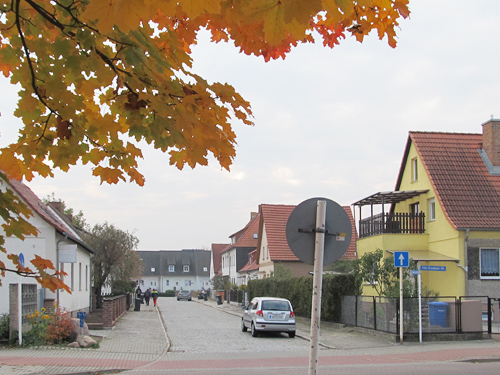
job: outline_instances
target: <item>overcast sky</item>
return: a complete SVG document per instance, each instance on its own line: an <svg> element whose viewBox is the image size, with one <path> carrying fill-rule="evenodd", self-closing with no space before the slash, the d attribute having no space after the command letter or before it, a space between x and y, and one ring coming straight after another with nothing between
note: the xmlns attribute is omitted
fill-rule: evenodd
<svg viewBox="0 0 500 375"><path fill-rule="evenodd" d="M168 156L147 148L139 167L147 179L144 188L132 184L100 185L88 167L75 167L67 173L56 172L54 179L36 178L27 184L41 198L53 193L77 212L82 210L89 224L107 221L138 236L140 250L176 250L192 248L210 248L211 243L227 243L229 236L243 227L260 204L296 204L313 197L325 197L346 206L373 193L394 189L409 130L481 133L481 124L493 117L500 118L500 33L498 24L500 1L414 0L410 2L411 17L401 22L397 46L394 50L372 33L362 44L349 37L333 49L324 48L321 44L298 46L286 59L265 63L262 58L240 54L236 48L226 44L210 44L207 35L200 35L200 44L194 50L194 71L208 80L229 83L252 105L256 125L252 128L235 121L234 128L238 138L237 155L229 173L212 161L210 166L180 171L169 165ZM0 147L14 140L22 121L12 116L16 103L16 89L3 77L0 81Z"/></svg>

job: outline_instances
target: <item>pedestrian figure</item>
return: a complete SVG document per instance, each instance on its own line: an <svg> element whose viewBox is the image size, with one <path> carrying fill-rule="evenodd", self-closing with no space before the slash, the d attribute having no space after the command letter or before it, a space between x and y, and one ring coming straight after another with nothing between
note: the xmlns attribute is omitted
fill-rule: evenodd
<svg viewBox="0 0 500 375"><path fill-rule="evenodd" d="M140 298L142 293L142 291L139 285L136 290L137 297Z"/></svg>
<svg viewBox="0 0 500 375"><path fill-rule="evenodd" d="M149 303L151 295L151 288L149 288L145 291L144 295L145 301L147 306L149 306Z"/></svg>
<svg viewBox="0 0 500 375"><path fill-rule="evenodd" d="M157 305L158 291L155 289L154 288L151 294L153 299L154 304L155 308Z"/></svg>

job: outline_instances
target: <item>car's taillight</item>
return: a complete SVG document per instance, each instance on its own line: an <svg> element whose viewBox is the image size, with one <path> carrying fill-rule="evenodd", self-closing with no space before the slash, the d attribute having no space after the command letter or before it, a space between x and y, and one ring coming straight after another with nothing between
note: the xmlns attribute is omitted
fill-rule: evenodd
<svg viewBox="0 0 500 375"><path fill-rule="evenodd" d="M291 310L290 315L291 318L295 316L294 312L292 311Z"/></svg>
<svg viewBox="0 0 500 375"><path fill-rule="evenodd" d="M256 313L257 316L263 317L263 313L262 310L258 310Z"/></svg>

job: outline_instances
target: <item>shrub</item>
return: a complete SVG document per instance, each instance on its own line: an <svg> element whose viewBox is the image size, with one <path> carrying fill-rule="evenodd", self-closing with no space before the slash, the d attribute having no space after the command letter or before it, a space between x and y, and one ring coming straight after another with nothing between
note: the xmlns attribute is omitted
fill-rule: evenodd
<svg viewBox="0 0 500 375"><path fill-rule="evenodd" d="M46 339L49 343L58 344L69 341L74 341L76 334L73 333L73 325L71 316L69 311L64 308L56 308L54 314L50 317L50 321L46 330Z"/></svg>
<svg viewBox="0 0 500 375"><path fill-rule="evenodd" d="M8 314L4 315L0 318L0 340L10 339L9 338L9 329L10 319Z"/></svg>
<svg viewBox="0 0 500 375"><path fill-rule="evenodd" d="M43 345L47 343L46 333L49 319L49 315L45 314L45 308L42 308L40 314L37 309L32 315L27 315L28 323L31 327L27 333L23 335L23 343L28 346L33 345Z"/></svg>
<svg viewBox="0 0 500 375"><path fill-rule="evenodd" d="M176 296L176 292L173 290L166 290L166 291L162 293L158 293L158 296L161 297L174 297Z"/></svg>

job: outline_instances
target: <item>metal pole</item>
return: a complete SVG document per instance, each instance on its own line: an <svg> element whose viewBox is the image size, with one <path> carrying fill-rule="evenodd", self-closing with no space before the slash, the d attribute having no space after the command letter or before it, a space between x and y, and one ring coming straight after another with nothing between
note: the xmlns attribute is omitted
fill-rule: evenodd
<svg viewBox="0 0 500 375"><path fill-rule="evenodd" d="M316 224L315 247L314 271L312 303L311 320L311 335L310 348L309 375L315 375L317 371L319 348L319 341L321 310L322 276L325 237L326 223L326 201L317 200Z"/></svg>
<svg viewBox="0 0 500 375"><path fill-rule="evenodd" d="M400 344L403 344L403 315L404 317L403 310L403 267L399 267L400 288Z"/></svg>
<svg viewBox="0 0 500 375"><path fill-rule="evenodd" d="M21 346L23 341L23 322L22 301L22 284L21 277L22 276L18 275L18 286L17 290L18 308L17 314L18 312L18 342L19 346Z"/></svg>
<svg viewBox="0 0 500 375"><path fill-rule="evenodd" d="M418 264L418 284L419 312L419 342L422 343L422 294L422 290L421 273L420 264Z"/></svg>

